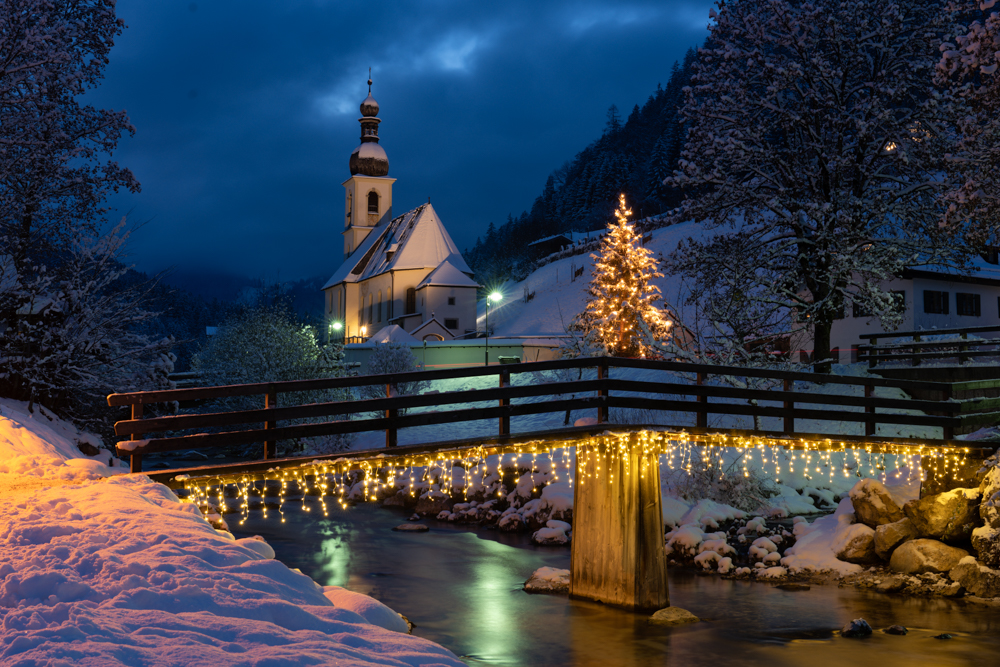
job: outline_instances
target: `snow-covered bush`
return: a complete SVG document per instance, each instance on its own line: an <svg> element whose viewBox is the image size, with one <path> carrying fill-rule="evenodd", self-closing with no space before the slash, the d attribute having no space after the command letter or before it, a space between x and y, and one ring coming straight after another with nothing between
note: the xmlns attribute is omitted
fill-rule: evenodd
<svg viewBox="0 0 1000 667"><path fill-rule="evenodd" d="M368 375L374 375L408 373L418 370L418 361L407 345L395 342L385 343L376 343L368 362ZM392 384L392 392L397 396L417 394L424 390L428 384L423 381L418 382L401 382ZM363 398L371 399L386 398L386 388L384 384L362 386L357 388L358 394Z"/></svg>
<svg viewBox="0 0 1000 667"><path fill-rule="evenodd" d="M749 512L757 511L775 492L774 483L754 465L743 465L742 454L731 462L723 461L700 448L698 454L692 456L687 466L672 470L664 475L663 485L672 489L674 493L690 501L695 501L706 498Z"/></svg>
<svg viewBox="0 0 1000 667"><path fill-rule="evenodd" d="M218 331L192 359L192 368L200 373L204 383L208 385L244 384L339 377L344 374L343 346L335 343L320 345L314 328L298 321L290 310L280 305L256 305L234 312L223 324ZM278 394L279 404L292 405L349 400L351 394L346 390L329 389ZM345 448L350 442L346 436L325 436L294 443L280 443L284 449L310 448L316 453L328 453ZM218 400L219 408L229 410L246 410L264 408L260 395L234 397ZM282 425L350 418L346 415L278 423Z"/></svg>
<svg viewBox="0 0 1000 667"><path fill-rule="evenodd" d="M172 370L174 358L170 351L172 339L153 340L136 332L143 323L159 315L142 308L151 283L134 283L122 289L119 279L129 271L121 262L128 236L123 222L103 237L79 239L63 257L57 270L38 266L30 277L18 274L10 259L0 256L0 395L30 402L38 402L67 415L88 428L104 429L112 419L105 398L109 393L170 388L167 376Z"/></svg>

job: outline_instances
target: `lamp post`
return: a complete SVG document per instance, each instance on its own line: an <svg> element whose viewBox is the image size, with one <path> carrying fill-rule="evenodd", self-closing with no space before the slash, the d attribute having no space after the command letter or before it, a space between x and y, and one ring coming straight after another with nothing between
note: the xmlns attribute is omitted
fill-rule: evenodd
<svg viewBox="0 0 1000 667"><path fill-rule="evenodd" d="M488 319L490 304L494 301L498 303L502 300L503 296L500 292L496 291L489 294L486 298L486 336L485 359L484 365L488 367L488 356L489 334Z"/></svg>

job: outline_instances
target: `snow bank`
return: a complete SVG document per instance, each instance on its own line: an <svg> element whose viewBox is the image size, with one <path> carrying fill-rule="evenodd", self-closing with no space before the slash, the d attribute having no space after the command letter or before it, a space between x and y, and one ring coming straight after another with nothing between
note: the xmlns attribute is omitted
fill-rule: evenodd
<svg viewBox="0 0 1000 667"><path fill-rule="evenodd" d="M101 440L92 434L81 432L46 409L36 404L32 412L28 410L28 403L0 398L0 473L72 481L91 480L122 472L121 463L111 458L111 453L104 449ZM93 458L82 453L80 446L98 452Z"/></svg>
<svg viewBox="0 0 1000 667"><path fill-rule="evenodd" d="M787 550L780 563L791 572L808 571L820 572L831 571L844 575L861 572L861 566L836 559L835 550L854 524L854 511L850 498L844 498L839 504L834 514L819 518L810 525L804 522L796 522L794 532L797 537L797 542Z"/></svg>
<svg viewBox="0 0 1000 667"><path fill-rule="evenodd" d="M367 665L462 665L449 651L425 640L388 629L389 609L362 595L326 591L310 579L264 556L246 540L236 541L213 530L193 505L183 504L165 487L140 476L41 489L0 507L0 616L4 629L0 647L2 664L95 664L224 665L253 663ZM395 630L405 631L405 623L396 616Z"/></svg>

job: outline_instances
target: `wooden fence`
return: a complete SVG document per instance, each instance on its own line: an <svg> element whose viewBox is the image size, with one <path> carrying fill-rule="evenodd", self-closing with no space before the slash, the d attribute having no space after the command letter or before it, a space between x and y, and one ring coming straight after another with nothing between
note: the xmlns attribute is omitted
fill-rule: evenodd
<svg viewBox="0 0 1000 667"><path fill-rule="evenodd" d="M114 394L107 397L109 406L131 406L131 418L115 423L115 434L129 438L119 444L119 451L130 456L132 472L142 471L142 454L264 442L264 458L275 458L278 440L385 430L386 447L395 447L400 428L491 419L498 419L498 437L509 437L511 417L594 408L598 423L607 423L609 408L632 408L678 412L692 415L696 430L707 429L709 414L781 418L783 434L796 434L796 419L804 419L864 423L867 436L876 435L878 424L902 424L941 427L944 440L950 440L961 423L961 404L949 401L952 386L946 383L901 381L870 377L819 376L807 373L617 358L583 358L579 359L366 376ZM174 401L205 401L240 396L261 396L261 409L142 418L145 405ZM385 386L386 398L279 406L280 394L371 386ZM497 377L496 388L396 396L393 387L403 383L486 376ZM670 382L655 382L609 377L611 368L669 371L678 375ZM852 396L794 391L794 381L863 387L862 395ZM511 375L544 371L579 372L579 379L511 385ZM770 389L747 389L708 383L718 375L762 379L781 386ZM875 397L876 386L923 392L943 401ZM179 435L175 432L196 429L221 429L231 426L243 426L237 430ZM278 425L283 421L334 417L318 423ZM901 409L918 410L929 414L909 415L884 412ZM434 407L435 411L400 414L406 409ZM480 402L496 402L494 407L467 407ZM514 403L519 399L540 397L548 400ZM738 399L741 403L712 401Z"/></svg>
<svg viewBox="0 0 1000 667"><path fill-rule="evenodd" d="M916 366L923 361L938 360L956 360L960 365L976 359L989 358L1000 359L1000 337L995 336L1000 332L1000 326L974 327L866 334L859 336L870 343L858 345L858 362L868 361L869 368L874 368L880 364L904 362ZM955 340L925 340L933 336L958 336ZM900 342L878 344L879 339L901 339L910 339ZM969 339L969 335L979 336L992 333L993 336Z"/></svg>

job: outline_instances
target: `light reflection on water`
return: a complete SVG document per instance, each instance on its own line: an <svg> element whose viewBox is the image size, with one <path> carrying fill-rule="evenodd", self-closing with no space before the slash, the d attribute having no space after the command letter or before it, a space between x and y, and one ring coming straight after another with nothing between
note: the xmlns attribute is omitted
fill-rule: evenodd
<svg viewBox="0 0 1000 667"><path fill-rule="evenodd" d="M262 534L283 562L308 574L323 585L338 585L371 595L408 617L416 626L414 633L444 645L473 665L551 665L644 667L650 665L729 664L819 667L825 665L896 667L952 665L1000 666L1000 610L943 599L909 599L831 586L814 586L808 591L785 591L766 585L671 570L670 591L671 602L709 621L673 629L647 625L645 616L563 596L529 595L520 590L523 581L539 566L569 568L569 548L534 548L525 536L427 521L430 533L394 533L391 528L405 521L405 514L369 505L358 505L317 520L314 512L286 511L286 524L252 514L237 536ZM899 623L912 630L903 638L879 633L865 640L841 639L833 631L858 616L866 618L876 629ZM932 639L943 631L955 636L950 640Z"/></svg>

